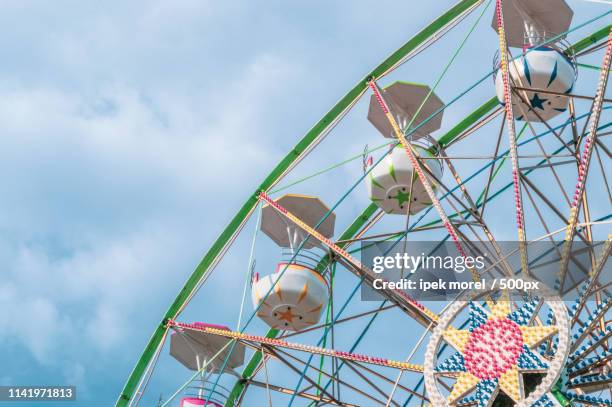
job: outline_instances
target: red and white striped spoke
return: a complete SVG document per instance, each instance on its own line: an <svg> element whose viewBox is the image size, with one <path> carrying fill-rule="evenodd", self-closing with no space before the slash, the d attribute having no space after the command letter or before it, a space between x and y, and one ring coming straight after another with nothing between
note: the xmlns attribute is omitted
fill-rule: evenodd
<svg viewBox="0 0 612 407"><path fill-rule="evenodd" d="M369 84L382 110L392 127L398 139L402 145L408 156L412 166L416 172L420 181L423 185L432 203L445 227L452 239L459 253L463 257L468 257L462 246L459 240L454 227L451 223L433 189L429 180L426 176L419 162L416 157L416 153L411 145L407 140L389 109L387 104L384 99L377 84L372 80ZM478 276L474 269L470 268L473 278L477 280Z"/></svg>
<svg viewBox="0 0 612 407"><path fill-rule="evenodd" d="M612 57L612 29L610 29L607 44L596 93L593 103L592 112L590 117L589 132L585 138L584 147L578 167L578 176L570 209L570 213L566 230L564 247L562 254L560 272L561 278L565 274L569 260L572 242L576 232L576 227L580 210L580 206L584 192L586 180L597 134L601 114L601 110L606 88Z"/></svg>
<svg viewBox="0 0 612 407"><path fill-rule="evenodd" d="M415 364L399 361L348 352L308 345L290 342L278 339L261 336L247 334L231 330L206 327L196 324L181 323L174 321L168 321L168 327L176 327L187 330L204 332L210 334L243 341L254 342L260 345L266 345L307 352L313 354L334 357L345 360L365 363L416 372L423 372L423 366Z"/></svg>
<svg viewBox="0 0 612 407"><path fill-rule="evenodd" d="M500 55L500 68L502 73L502 77L504 94L504 104L508 133L512 170L516 216L516 222L518 233L518 239L520 247L522 272L526 275L528 274L527 253L525 245L526 239L524 225L524 216L521 191L518 156L517 150L515 126L512 104L512 98L510 90L510 80L508 70L507 49L503 19L502 0L496 0L496 15L497 19Z"/></svg>
<svg viewBox="0 0 612 407"><path fill-rule="evenodd" d="M373 278L380 278L372 271L352 256L345 250L334 243L315 229L307 224L270 197L264 192L259 193L259 199L264 201L270 205L287 218L296 224L314 238L321 242L335 253L343 258L352 265L359 270ZM438 319L438 315L433 312L401 290L392 290L413 306L414 310L424 315L430 321L435 323Z"/></svg>

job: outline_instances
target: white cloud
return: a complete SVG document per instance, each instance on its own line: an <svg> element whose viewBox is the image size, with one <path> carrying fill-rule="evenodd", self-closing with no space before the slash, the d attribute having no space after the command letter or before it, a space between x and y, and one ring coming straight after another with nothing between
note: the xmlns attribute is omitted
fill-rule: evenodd
<svg viewBox="0 0 612 407"><path fill-rule="evenodd" d="M192 269L204 246L220 228L225 219L208 216L216 211L232 214L223 203L241 198L279 153L271 141L276 136L261 130L266 126L261 116L271 99L261 98L264 93L283 96L282 91L274 88L274 80L288 80L296 73L293 66L266 53L246 66L242 77L211 93L201 95L198 102L174 93L165 97L147 95L124 84L104 85L92 94L54 87L0 85L1 182L7 198L0 202L0 259L6 268L0 298L0 307L7 310L2 322L13 326L0 332L0 338L18 338L41 363L70 363L83 357L113 352L138 332L151 329L151 321L160 318L172 295ZM200 114L207 109L214 120L203 121Z"/></svg>
<svg viewBox="0 0 612 407"><path fill-rule="evenodd" d="M61 317L55 304L47 298L29 295L23 292L23 287L18 287L13 284L1 283L0 288L0 308L4 311L0 316L0 322L4 328L1 336L17 338L28 348L39 363L48 365L53 359L52 352L65 333L69 332L69 323Z"/></svg>
<svg viewBox="0 0 612 407"><path fill-rule="evenodd" d="M81 393L84 390L83 385L86 378L86 370L82 363L76 363L66 366L64 373L66 381L66 383L70 383L70 385L76 385Z"/></svg>

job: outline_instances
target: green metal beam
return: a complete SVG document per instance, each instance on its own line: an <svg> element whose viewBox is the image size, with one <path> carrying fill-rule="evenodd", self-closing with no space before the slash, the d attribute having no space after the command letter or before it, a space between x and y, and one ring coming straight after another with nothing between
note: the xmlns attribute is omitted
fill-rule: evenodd
<svg viewBox="0 0 612 407"><path fill-rule="evenodd" d="M478 120L491 111L495 107L499 105L497 97L493 97L485 102L485 103L471 113L469 115L456 125L444 135L438 139L438 143L443 147L447 146L451 142L471 126Z"/></svg>
<svg viewBox="0 0 612 407"><path fill-rule="evenodd" d="M608 25L593 33L587 37L577 42L571 46L566 50L566 54L570 55L574 55L587 48L597 43L604 38L607 37L612 25Z"/></svg>

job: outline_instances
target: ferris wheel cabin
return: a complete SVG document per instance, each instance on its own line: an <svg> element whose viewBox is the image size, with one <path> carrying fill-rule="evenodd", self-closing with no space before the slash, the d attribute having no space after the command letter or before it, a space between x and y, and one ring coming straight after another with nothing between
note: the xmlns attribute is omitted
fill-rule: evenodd
<svg viewBox="0 0 612 407"><path fill-rule="evenodd" d="M508 54L508 69L512 92L511 97L514 117L518 120L537 122L546 121L567 110L569 99L566 95L572 91L577 77L576 62L565 54L563 43L564 35L557 35L569 30L574 12L563 0L541 0L537 1L509 0L503 2L504 25L508 47L522 48L523 53L514 59ZM497 98L504 105L504 86L498 53L493 63L497 71L494 77ZM499 32L497 19L493 17L492 27Z"/></svg>
<svg viewBox="0 0 612 407"><path fill-rule="evenodd" d="M243 344L237 342L232 348L226 346L229 339L204 331L208 328L219 330L229 331L228 327L219 325L196 322L190 325L191 328L179 327L170 335L170 355L188 369L200 373L196 385L189 388L189 393L180 400L180 407L221 407L229 395L228 391L221 386L213 386L210 382L211 375L220 375L226 373L233 373L234 369L244 364L245 348Z"/></svg>
<svg viewBox="0 0 612 407"><path fill-rule="evenodd" d="M298 225L287 219L269 204L262 208L261 230L279 246L283 248L286 260L279 263L274 273L260 277L256 276L252 285L252 301L258 317L273 328L294 331L298 331L318 323L329 298L329 290L327 282L316 269L316 264L321 257L314 250L320 247L316 239L308 239L309 235ZM276 202L327 238L333 237L336 216L333 212L326 216L330 210L318 197L289 194L278 198Z"/></svg>
<svg viewBox="0 0 612 407"><path fill-rule="evenodd" d="M429 135L440 128L443 114L440 109L445 105L427 85L402 82L396 82L382 90L385 99L401 130L406 133L415 153L423 159L423 166L433 190L437 193L442 173L442 165L435 153L434 143ZM424 186L417 177L410 160L403 147L398 145L393 148L381 161L375 164L366 179L366 186L370 199L387 214L415 214L430 206L432 202ZM370 100L368 119L385 138L395 138L394 131L373 95ZM423 123L429 116L431 119Z"/></svg>

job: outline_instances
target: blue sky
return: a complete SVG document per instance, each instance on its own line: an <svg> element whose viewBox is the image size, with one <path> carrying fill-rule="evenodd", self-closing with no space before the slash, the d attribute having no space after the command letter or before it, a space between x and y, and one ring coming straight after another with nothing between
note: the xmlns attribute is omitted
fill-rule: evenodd
<svg viewBox="0 0 612 407"><path fill-rule="evenodd" d="M306 2L302 3L234 1L159 0L150 2L6 1L0 19L0 186L0 259L3 269L0 285L0 384L77 384L81 406L111 406L158 320L210 244L253 189L316 120L363 75L452 3L448 2ZM252 223L211 280L211 286L189 306L183 320L202 320L235 326L252 227ZM314 155L287 178L292 179L362 151L364 144L376 145L383 141L363 118L368 105L361 103L354 113ZM448 100L489 70L497 39L489 27L491 8L475 36L437 93ZM433 83L446 60L476 17L473 13L458 30L419 59L401 68L393 78ZM325 191L331 204L361 173L358 164L308 184L300 191L316 194ZM150 397L168 394L190 374L165 357ZM493 82L476 90L472 98L444 114L447 128L493 94ZM368 201L360 188L339 214L337 231L343 229ZM605 11L606 5L573 1L576 24ZM275 263L275 247L263 242L260 264ZM594 87L595 74L585 74L585 94ZM602 26L602 21L576 34L575 39ZM398 346L397 358L405 357L406 347ZM264 325L255 323L253 332L265 332Z"/></svg>

